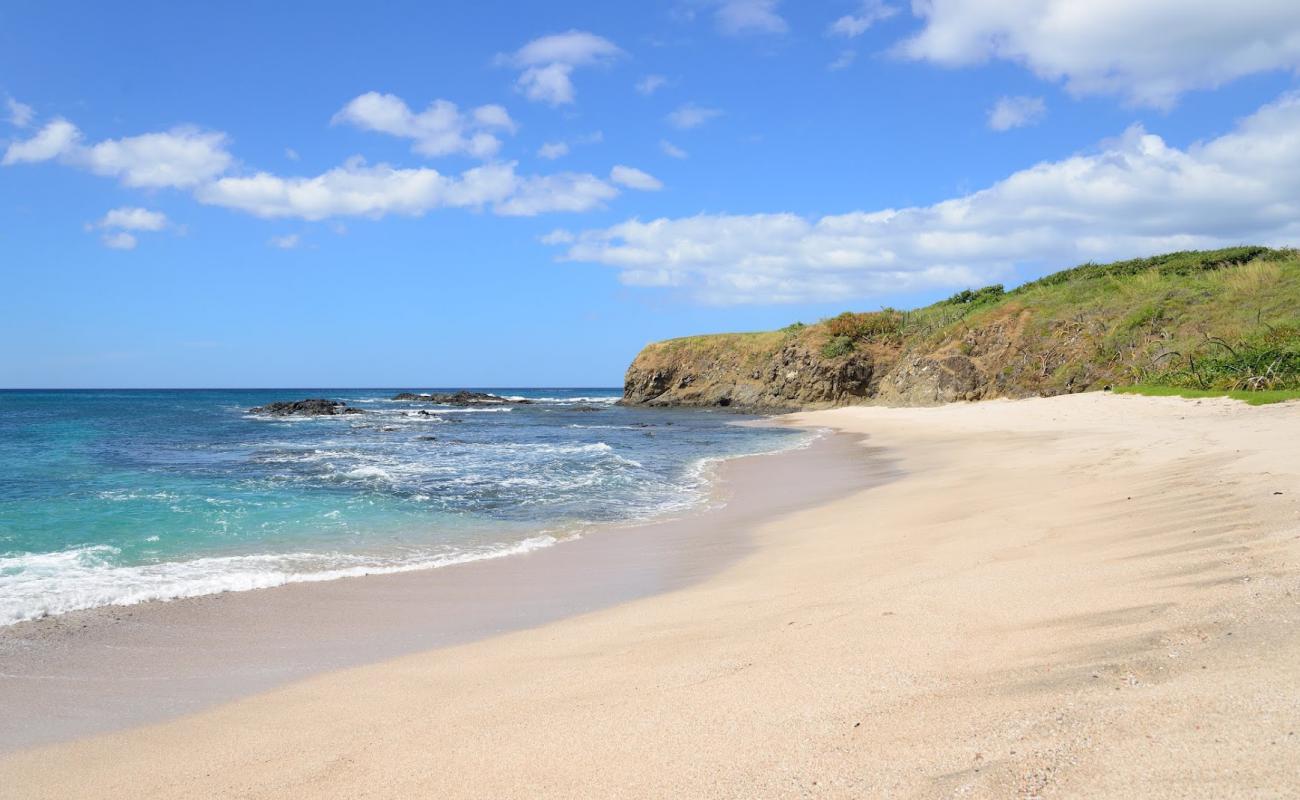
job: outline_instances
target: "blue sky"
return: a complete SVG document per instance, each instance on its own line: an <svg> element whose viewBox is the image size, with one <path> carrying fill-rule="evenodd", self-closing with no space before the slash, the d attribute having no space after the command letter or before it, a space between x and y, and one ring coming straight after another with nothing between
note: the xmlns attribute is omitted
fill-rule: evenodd
<svg viewBox="0 0 1300 800"><path fill-rule="evenodd" d="M0 22L0 386L614 385L644 342L690 333L768 328L852 309L915 305L969 286L1020 281L1081 261L1246 242L1293 244L1300 240L1300 103L1294 92L1300 56L1300 4L1260 0L1235 3L1027 0L1021 4L944 0L930 2L706 0L657 3L227 3L223 4L6 2Z"/></svg>

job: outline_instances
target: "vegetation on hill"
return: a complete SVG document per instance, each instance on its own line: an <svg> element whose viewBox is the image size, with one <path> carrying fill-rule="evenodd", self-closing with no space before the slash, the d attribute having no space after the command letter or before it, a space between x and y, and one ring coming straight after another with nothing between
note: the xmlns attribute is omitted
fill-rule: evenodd
<svg viewBox="0 0 1300 800"><path fill-rule="evenodd" d="M1138 384L1204 391L1275 391L1300 389L1300 252L1238 246L1218 251L1190 251L1106 264L1087 264L1041 278L1007 292L1001 285L963 291L922 309L849 312L812 324L796 323L773 332L690 337L648 346L627 371L627 401L695 405L792 406L870 401L923 403L988 397L1045 395Z"/></svg>

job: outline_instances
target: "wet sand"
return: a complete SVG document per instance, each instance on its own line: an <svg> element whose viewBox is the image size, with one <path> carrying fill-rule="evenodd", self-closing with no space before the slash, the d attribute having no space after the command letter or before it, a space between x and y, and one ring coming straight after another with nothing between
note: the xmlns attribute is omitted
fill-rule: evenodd
<svg viewBox="0 0 1300 800"><path fill-rule="evenodd" d="M1094 395L919 409L854 408L797 415L792 421L861 435L883 455L846 451L790 469L791 456L752 460L762 492L800 492L883 456L894 480L768 514L741 535L746 543L735 560L640 597L525 629L314 676L168 721L0 757L0 793L21 797L1000 797L1295 797L1300 782L1300 406Z"/></svg>

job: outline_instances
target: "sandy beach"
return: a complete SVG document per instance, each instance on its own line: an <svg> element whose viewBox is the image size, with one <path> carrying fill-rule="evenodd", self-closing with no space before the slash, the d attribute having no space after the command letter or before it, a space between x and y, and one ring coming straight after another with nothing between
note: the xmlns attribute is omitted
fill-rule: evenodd
<svg viewBox="0 0 1300 800"><path fill-rule="evenodd" d="M328 671L167 720L10 753L0 760L0 797L520 797L1295 797L1300 783L1300 407L1093 394L905 409L858 407L793 415L788 421L856 434L853 446L799 468L799 481L816 486L820 470L885 458L892 477L809 504L790 503L747 523L745 546L711 569L581 613L530 620L519 630ZM793 485L778 456L754 462L771 486Z"/></svg>

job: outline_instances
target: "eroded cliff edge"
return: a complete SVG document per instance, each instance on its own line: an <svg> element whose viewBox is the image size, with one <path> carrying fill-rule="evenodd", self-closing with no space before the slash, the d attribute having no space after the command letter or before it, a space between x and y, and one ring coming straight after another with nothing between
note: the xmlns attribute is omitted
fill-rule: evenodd
<svg viewBox="0 0 1300 800"><path fill-rule="evenodd" d="M1060 394L1157 379L1170 384L1297 380L1285 370L1300 365L1300 260L1295 251L1244 247L1208 252L1186 252L1103 265L1089 264L1049 276L1006 293L998 286L961 293L921 310L847 313L810 325L795 324L778 331L686 337L647 345L626 372L623 401L628 404L711 406L753 409L788 409L874 402L901 405ZM1247 351L1259 354L1260 365L1227 363ZM1218 364L1223 371L1207 378L1207 364Z"/></svg>

